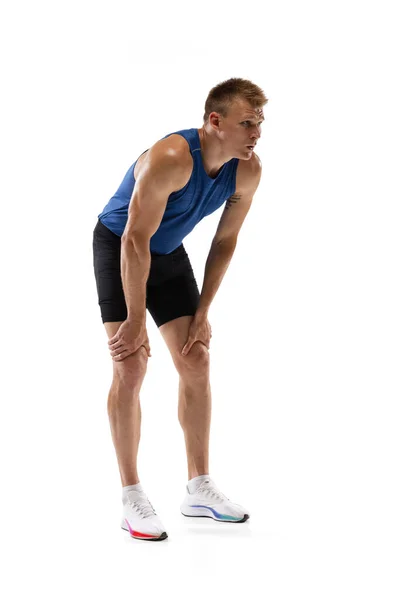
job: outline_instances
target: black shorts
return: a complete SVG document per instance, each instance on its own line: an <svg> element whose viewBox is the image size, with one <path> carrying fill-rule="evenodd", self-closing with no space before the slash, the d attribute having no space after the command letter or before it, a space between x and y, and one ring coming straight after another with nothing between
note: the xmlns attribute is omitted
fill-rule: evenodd
<svg viewBox="0 0 400 600"><path fill-rule="evenodd" d="M200 296L191 263L182 243L178 248L171 253L164 255L151 253L151 264L146 291L146 306L158 327L169 321L181 316L194 315L198 306ZM93 263L100 309L103 323L107 322L124 321L127 317L127 311L122 284L120 264L121 256L121 238L110 230L98 220L93 232Z"/></svg>

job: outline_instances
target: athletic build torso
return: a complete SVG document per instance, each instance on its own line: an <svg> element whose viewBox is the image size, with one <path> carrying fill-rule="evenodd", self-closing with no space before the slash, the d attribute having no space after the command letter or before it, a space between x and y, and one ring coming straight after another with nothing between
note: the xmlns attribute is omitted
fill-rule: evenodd
<svg viewBox="0 0 400 600"><path fill-rule="evenodd" d="M199 221L216 210L236 192L236 172L238 168L239 159L233 158L221 166L218 172L210 176L206 171L202 159L199 129L193 128L172 133L163 137L178 136L187 140L183 143L187 148L188 169L186 184L169 195L165 212L159 227L150 240L150 249L154 252L161 254L168 254L180 245L185 237L190 233ZM133 193L136 181L149 158L149 148L138 157L128 170L118 189L98 216L102 223L117 235L122 236L128 217L128 209Z"/></svg>

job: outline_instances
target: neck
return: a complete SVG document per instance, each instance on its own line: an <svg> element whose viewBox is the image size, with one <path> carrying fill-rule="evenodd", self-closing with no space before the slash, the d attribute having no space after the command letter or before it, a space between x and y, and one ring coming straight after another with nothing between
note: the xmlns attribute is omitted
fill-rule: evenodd
<svg viewBox="0 0 400 600"><path fill-rule="evenodd" d="M209 130L204 126L198 130L200 141L202 161L206 172L212 178L216 177L218 173L224 164L229 161L232 157L228 156L223 152L220 141L217 137L214 132Z"/></svg>

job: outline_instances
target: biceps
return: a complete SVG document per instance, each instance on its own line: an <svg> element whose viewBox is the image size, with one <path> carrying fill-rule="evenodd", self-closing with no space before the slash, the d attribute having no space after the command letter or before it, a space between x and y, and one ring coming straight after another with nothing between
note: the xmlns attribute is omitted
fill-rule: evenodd
<svg viewBox="0 0 400 600"><path fill-rule="evenodd" d="M154 186L146 186L136 185L130 203L128 213L128 220L124 232L124 236L138 235L150 239L157 230L164 214L168 198L168 193L163 193L158 189L152 187Z"/></svg>

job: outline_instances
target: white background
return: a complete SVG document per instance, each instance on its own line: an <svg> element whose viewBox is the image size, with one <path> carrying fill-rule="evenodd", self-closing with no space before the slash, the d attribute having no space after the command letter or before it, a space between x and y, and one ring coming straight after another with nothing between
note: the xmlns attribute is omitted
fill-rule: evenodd
<svg viewBox="0 0 400 600"><path fill-rule="evenodd" d="M160 597L188 598L349 599L398 599L400 595L399 382L399 128L398 29L394 2L316 1L166 3L80 2L7 2L1 10L1 215L2 313L1 492L2 596L9 599L37 596L41 598ZM224 494L251 509L251 520L239 525L192 521L179 514L187 477L183 435L177 419L177 375L162 338L148 314L152 354L142 392L142 435L139 451L139 476L170 537L154 545L134 540L120 529L120 480L105 408L113 369L97 300L92 264L92 233L97 217L138 155L166 134L179 129L201 126L205 99L212 86L230 77L249 78L259 85L269 98L258 153L263 165L263 177L250 212L241 231L235 255L209 313L212 328L211 367L213 402L210 473ZM184 242L201 287L205 261L222 208L202 222Z"/></svg>

